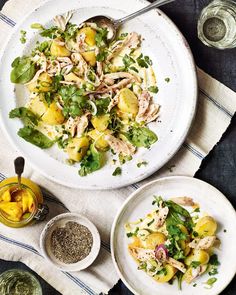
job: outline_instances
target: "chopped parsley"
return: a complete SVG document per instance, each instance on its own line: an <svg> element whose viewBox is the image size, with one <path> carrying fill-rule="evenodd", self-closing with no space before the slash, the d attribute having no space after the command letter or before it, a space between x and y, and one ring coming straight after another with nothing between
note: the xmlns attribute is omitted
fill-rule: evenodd
<svg viewBox="0 0 236 295"><path fill-rule="evenodd" d="M196 268L201 264L199 261L192 261L190 265L191 267Z"/></svg>
<svg viewBox="0 0 236 295"><path fill-rule="evenodd" d="M163 268L157 272L157 275L162 275L166 276L167 275L167 271L165 267Z"/></svg>
<svg viewBox="0 0 236 295"><path fill-rule="evenodd" d="M155 220L153 219L148 223L147 224L148 227L152 225L150 224L153 224Z"/></svg>
<svg viewBox="0 0 236 295"><path fill-rule="evenodd" d="M122 169L119 167L117 167L112 174L112 176L117 176L122 174Z"/></svg>
<svg viewBox="0 0 236 295"><path fill-rule="evenodd" d="M194 282L193 287L196 287L198 285L195 283Z"/></svg>
<svg viewBox="0 0 236 295"><path fill-rule="evenodd" d="M126 54L125 55L122 60L123 60L123 63L125 67L125 69L128 69L131 65L135 63L135 60L131 57Z"/></svg>
<svg viewBox="0 0 236 295"><path fill-rule="evenodd" d="M23 45L24 44L26 43L26 31L22 30L21 29L20 34L21 34L20 41Z"/></svg>
<svg viewBox="0 0 236 295"><path fill-rule="evenodd" d="M149 91L156 94L157 92L158 94L159 88L156 86L151 86L148 88L148 92Z"/></svg>
<svg viewBox="0 0 236 295"><path fill-rule="evenodd" d="M96 59L98 62L102 62L107 58L108 54L108 52L104 50L100 50L100 51L96 57Z"/></svg>
<svg viewBox="0 0 236 295"><path fill-rule="evenodd" d="M220 264L220 262L219 262L217 254L214 254L210 256L209 264L216 266L219 266Z"/></svg>
<svg viewBox="0 0 236 295"><path fill-rule="evenodd" d="M98 47L102 47L106 46L107 40L108 31L107 28L99 28L96 34L95 38L96 44Z"/></svg>
<svg viewBox="0 0 236 295"><path fill-rule="evenodd" d="M161 201L162 203L163 201L163 200L161 196L154 196L154 201L153 199L152 205L155 205L155 203L158 207Z"/></svg>
<svg viewBox="0 0 236 295"><path fill-rule="evenodd" d="M193 213L196 213L194 212L199 213L200 212L200 208L198 207L195 209L194 209Z"/></svg>
<svg viewBox="0 0 236 295"><path fill-rule="evenodd" d="M148 56L143 56L145 55L141 54L140 55L136 60L139 66L143 68L147 68L152 65L152 61L151 60Z"/></svg>
<svg viewBox="0 0 236 295"><path fill-rule="evenodd" d="M139 162L137 165L138 169L139 168L142 166L144 166L148 165L148 162L144 161L143 162Z"/></svg>
<svg viewBox="0 0 236 295"><path fill-rule="evenodd" d="M137 236L138 230L139 232L139 227L136 227L135 231L134 232L130 232L126 234L128 238L132 237L133 236Z"/></svg>
<svg viewBox="0 0 236 295"><path fill-rule="evenodd" d="M165 80L168 84L170 82L170 78L168 76L166 79L165 77Z"/></svg>

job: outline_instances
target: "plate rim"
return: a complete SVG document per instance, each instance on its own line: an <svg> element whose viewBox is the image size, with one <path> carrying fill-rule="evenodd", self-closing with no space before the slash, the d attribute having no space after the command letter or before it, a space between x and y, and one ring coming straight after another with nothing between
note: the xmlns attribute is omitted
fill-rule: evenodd
<svg viewBox="0 0 236 295"><path fill-rule="evenodd" d="M32 161L29 155L21 148L17 145L5 126L1 111L0 112L0 120L2 123L0 128L1 128L11 144L12 147L16 149L16 151L22 154L30 164L33 169L38 172L45 177L50 180L66 187L85 190L104 190L117 189L132 185L146 179L158 171L173 158L180 149L182 145L187 137L191 129L197 111L198 95L199 94L198 85L197 70L193 54L189 45L186 39L180 30L174 22L160 9L157 8L152 10L154 11L167 22L169 23L177 37L186 49L186 57L189 63L189 67L191 71L191 79L193 80L192 97L192 104L193 104L191 113L189 115L184 131L173 149L166 155L165 159L148 172L142 174L134 180L131 180L113 185L111 184L107 184L102 186L95 184L97 185L90 186L85 184L80 186L80 182L72 184L69 184L65 181L61 180L54 176L47 174L47 171L40 168ZM49 0L44 2L43 2L36 6L28 13L15 25L0 52L0 65L1 63L5 52L11 39L13 34L18 30L27 18L34 12L48 3L56 0ZM141 3L151 4L146 0L135 0ZM79 2L78 4L78 10L79 8Z"/></svg>
<svg viewBox="0 0 236 295"><path fill-rule="evenodd" d="M115 252L114 248L115 248L114 242L115 232L117 228L117 223L121 214L124 212L125 208L129 203L132 199L133 199L142 191L148 187L156 184L156 183L168 180L178 180L180 179L193 182L202 183L213 189L218 193L221 195L216 198L220 197L220 198L232 211L235 215L236 218L236 211L231 203L221 191L209 183L194 177L186 176L176 175L174 176L168 176L159 178L149 182L146 184L140 187L135 191L129 195L127 199L123 202L121 207L119 209L114 219L111 229L110 240L110 244L112 260L114 266L119 277L129 290L135 294L135 295L139 295L139 294L127 281L120 270L116 262ZM235 268L234 275L228 279L228 283L220 289L218 294L217 295L221 293L230 283L233 279L236 273L236 266Z"/></svg>

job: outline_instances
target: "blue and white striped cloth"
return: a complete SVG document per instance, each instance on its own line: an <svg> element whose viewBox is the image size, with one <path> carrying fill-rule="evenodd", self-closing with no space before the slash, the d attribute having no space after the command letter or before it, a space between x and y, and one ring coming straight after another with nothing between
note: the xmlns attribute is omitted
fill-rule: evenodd
<svg viewBox="0 0 236 295"><path fill-rule="evenodd" d="M47 219L66 211L78 212L87 215L97 225L103 241L100 255L93 265L88 270L75 273L61 272L55 269L44 260L40 253L39 244L39 235L46 222L34 226L16 230L0 225L0 258L8 260L20 260L33 269L60 292L67 295L107 293L117 281L118 277L112 264L109 243L110 228L115 214L127 196L143 184L160 176L177 175L186 175L193 176L198 169L203 159L220 139L230 123L232 117L236 110L236 94L198 68L199 86L199 106L194 125L186 141L173 159L159 172L143 182L120 190L96 192L96 199L93 192L70 189L51 182L27 167L26 175L48 190L43 192L50 209L50 215ZM38 6L43 0L9 0L0 14L0 44L3 44L7 36L18 21L32 9L32 4ZM18 154L11 146L0 131L0 150L1 154L0 171L5 174L0 174L0 180L11 175L13 166L8 166ZM60 196L60 201L53 196Z"/></svg>

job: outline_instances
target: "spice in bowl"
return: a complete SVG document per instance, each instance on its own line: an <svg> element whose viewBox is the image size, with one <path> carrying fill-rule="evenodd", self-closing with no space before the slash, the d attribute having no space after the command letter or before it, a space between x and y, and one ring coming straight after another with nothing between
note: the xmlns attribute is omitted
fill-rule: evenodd
<svg viewBox="0 0 236 295"><path fill-rule="evenodd" d="M93 242L93 238L92 234L89 229L85 226L76 222L72 221L68 221L64 227L58 227L52 232L51 239L51 250L56 259L66 264L76 263L86 258L90 253L92 248Z"/></svg>

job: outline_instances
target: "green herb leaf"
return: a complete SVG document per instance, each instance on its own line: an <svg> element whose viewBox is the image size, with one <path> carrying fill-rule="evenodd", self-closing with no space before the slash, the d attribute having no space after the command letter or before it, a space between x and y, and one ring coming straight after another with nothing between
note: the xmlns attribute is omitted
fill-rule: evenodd
<svg viewBox="0 0 236 295"><path fill-rule="evenodd" d="M138 162L137 167L140 168L141 166L145 166L148 165L148 162L144 161L139 163Z"/></svg>
<svg viewBox="0 0 236 295"><path fill-rule="evenodd" d="M215 277L209 279L204 283L206 284L210 287L213 287L213 285L217 280L217 278L213 278Z"/></svg>
<svg viewBox="0 0 236 295"><path fill-rule="evenodd" d="M99 28L99 29L96 34L95 37L96 45L99 47L103 47L105 46L107 42L107 38L108 32L107 28Z"/></svg>
<svg viewBox="0 0 236 295"><path fill-rule="evenodd" d="M24 107L19 107L21 108L16 108L10 111L9 116L9 118L18 118L22 119L23 123L27 126L32 126L33 128L34 124L36 127L38 124L38 118L33 112L28 109Z"/></svg>
<svg viewBox="0 0 236 295"><path fill-rule="evenodd" d="M196 268L202 263L198 261L192 261L190 265L191 267Z"/></svg>
<svg viewBox="0 0 236 295"><path fill-rule="evenodd" d="M81 167L79 171L79 175L83 177L84 176L93 172L100 169L102 167L103 163L103 154L97 150L94 145L90 145L90 149L88 153L83 159L81 163Z"/></svg>
<svg viewBox="0 0 236 295"><path fill-rule="evenodd" d="M62 34L65 40L68 41L70 39L74 39L78 31L78 26L75 24L73 24L69 22L66 26L66 29Z"/></svg>
<svg viewBox="0 0 236 295"><path fill-rule="evenodd" d="M27 43L26 42L26 31L22 30L20 31L21 35L20 42L23 44Z"/></svg>
<svg viewBox="0 0 236 295"><path fill-rule="evenodd" d="M165 78L165 80L168 84L170 82L170 78L166 77L168 78Z"/></svg>
<svg viewBox="0 0 236 295"><path fill-rule="evenodd" d="M97 113L98 117L99 115L103 115L107 113L109 104L110 104L110 98L108 97L106 98L96 99L95 102L97 109Z"/></svg>
<svg viewBox="0 0 236 295"><path fill-rule="evenodd" d="M51 140L42 133L34 128L29 126L25 126L19 130L17 134L21 137L28 142L41 148L44 149L50 148L55 142Z"/></svg>
<svg viewBox="0 0 236 295"><path fill-rule="evenodd" d="M107 59L108 53L108 52L104 50L100 50L99 54L96 56L96 60L99 62L101 62L105 61L106 57Z"/></svg>
<svg viewBox="0 0 236 295"><path fill-rule="evenodd" d="M151 59L147 56L143 56L143 54L141 54L136 60L139 66L143 68L148 68L151 64L152 66L152 62Z"/></svg>
<svg viewBox="0 0 236 295"><path fill-rule="evenodd" d="M134 146L139 147L143 147L148 148L158 140L158 138L154 132L149 129L145 127L131 127L127 133L125 135L127 138Z"/></svg>
<svg viewBox="0 0 236 295"><path fill-rule="evenodd" d="M51 27L47 29L44 28L40 33L40 34L42 37L46 37L52 39L54 39L60 36L61 36L62 32L63 33L57 26L52 26L54 27Z"/></svg>
<svg viewBox="0 0 236 295"><path fill-rule="evenodd" d="M153 219L148 223L147 224L148 228L151 224L154 224L152 223L156 220Z"/></svg>
<svg viewBox="0 0 236 295"><path fill-rule="evenodd" d="M153 205L157 204L155 205L159 206L160 202L163 202L163 198L160 196L153 196L154 198L154 202L153 200L152 205Z"/></svg>
<svg viewBox="0 0 236 295"><path fill-rule="evenodd" d="M158 94L159 88L156 86L151 86L148 88L148 92L149 91L156 94L157 92Z"/></svg>
<svg viewBox="0 0 236 295"><path fill-rule="evenodd" d="M131 65L135 63L135 60L131 57L126 54L125 55L122 60L123 60L124 65L127 70Z"/></svg>
<svg viewBox="0 0 236 295"><path fill-rule="evenodd" d="M10 75L11 82L14 83L24 84L30 81L34 76L36 72L36 68L34 64L29 57L21 57L23 58L18 57L13 61L12 66L13 68Z"/></svg>
<svg viewBox="0 0 236 295"><path fill-rule="evenodd" d="M112 174L112 176L117 176L122 174L122 169L119 167L117 167Z"/></svg>
<svg viewBox="0 0 236 295"><path fill-rule="evenodd" d="M216 266L219 266L220 264L220 262L219 262L217 254L214 254L210 256L209 264Z"/></svg>

